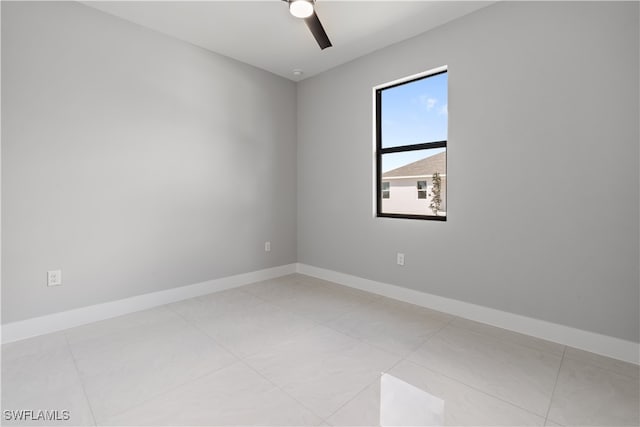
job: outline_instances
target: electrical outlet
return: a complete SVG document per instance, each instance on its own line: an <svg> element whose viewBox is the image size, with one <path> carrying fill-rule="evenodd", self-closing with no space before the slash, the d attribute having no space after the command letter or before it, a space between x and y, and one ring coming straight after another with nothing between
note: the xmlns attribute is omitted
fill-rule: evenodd
<svg viewBox="0 0 640 427"><path fill-rule="evenodd" d="M51 287L52 286L58 286L62 285L62 275L61 270L54 270L52 271L47 271L47 286Z"/></svg>
<svg viewBox="0 0 640 427"><path fill-rule="evenodd" d="M397 253L397 264L401 266L404 266L405 262L405 255L402 253Z"/></svg>
<svg viewBox="0 0 640 427"><path fill-rule="evenodd" d="M264 245L264 248L265 252L270 252L271 250L271 243L270 241L266 241Z"/></svg>

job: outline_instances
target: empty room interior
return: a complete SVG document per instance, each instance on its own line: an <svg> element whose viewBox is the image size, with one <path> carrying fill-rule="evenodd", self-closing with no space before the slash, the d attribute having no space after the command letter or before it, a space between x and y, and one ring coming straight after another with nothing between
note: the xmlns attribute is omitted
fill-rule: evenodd
<svg viewBox="0 0 640 427"><path fill-rule="evenodd" d="M1 425L51 426L640 426L640 3L636 1L442 1L238 0L226 1L1 1Z"/></svg>

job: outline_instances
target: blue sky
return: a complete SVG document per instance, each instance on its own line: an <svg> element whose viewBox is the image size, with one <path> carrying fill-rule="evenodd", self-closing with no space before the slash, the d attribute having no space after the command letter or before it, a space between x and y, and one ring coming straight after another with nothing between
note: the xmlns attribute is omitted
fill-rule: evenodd
<svg viewBox="0 0 640 427"><path fill-rule="evenodd" d="M382 91L382 148L444 140L447 139L448 105L447 88L447 72L438 75ZM443 151L443 148L434 150L409 152L383 156L383 172L390 170Z"/></svg>

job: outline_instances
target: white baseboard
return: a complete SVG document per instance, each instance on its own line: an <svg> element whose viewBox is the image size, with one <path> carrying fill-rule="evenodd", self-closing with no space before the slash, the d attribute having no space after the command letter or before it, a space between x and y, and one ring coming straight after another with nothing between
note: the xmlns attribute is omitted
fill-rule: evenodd
<svg viewBox="0 0 640 427"><path fill-rule="evenodd" d="M434 295L410 289L304 264L297 263L297 272L350 287L370 292L394 299L410 303L494 326L565 345L635 364L640 364L640 344L617 338L570 327L470 303Z"/></svg>
<svg viewBox="0 0 640 427"><path fill-rule="evenodd" d="M242 274L207 281L199 283L146 294L105 303L80 308L10 323L1 326L2 343L7 343L66 329L73 327L130 313L190 298L245 285L251 283L291 274L296 272L296 264L290 264Z"/></svg>
<svg viewBox="0 0 640 427"><path fill-rule="evenodd" d="M545 321L410 289L300 263L285 265L170 289L39 317L10 323L2 325L1 334L2 343L12 342L126 314L186 299L232 288L297 272L417 305L520 333L581 349L605 356L640 365L640 347L638 343Z"/></svg>

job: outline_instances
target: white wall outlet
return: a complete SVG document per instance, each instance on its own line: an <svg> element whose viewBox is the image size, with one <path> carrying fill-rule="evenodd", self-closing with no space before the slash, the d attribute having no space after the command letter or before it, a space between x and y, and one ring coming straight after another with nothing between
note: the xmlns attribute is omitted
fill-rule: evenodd
<svg viewBox="0 0 640 427"><path fill-rule="evenodd" d="M405 262L405 255L402 253L397 253L397 264L401 266L404 266Z"/></svg>
<svg viewBox="0 0 640 427"><path fill-rule="evenodd" d="M62 285L62 274L61 270L54 270L52 271L47 271L47 286L51 287L52 286L58 286Z"/></svg>
<svg viewBox="0 0 640 427"><path fill-rule="evenodd" d="M266 241L264 245L264 248L265 252L270 252L271 250L271 243L270 241Z"/></svg>

